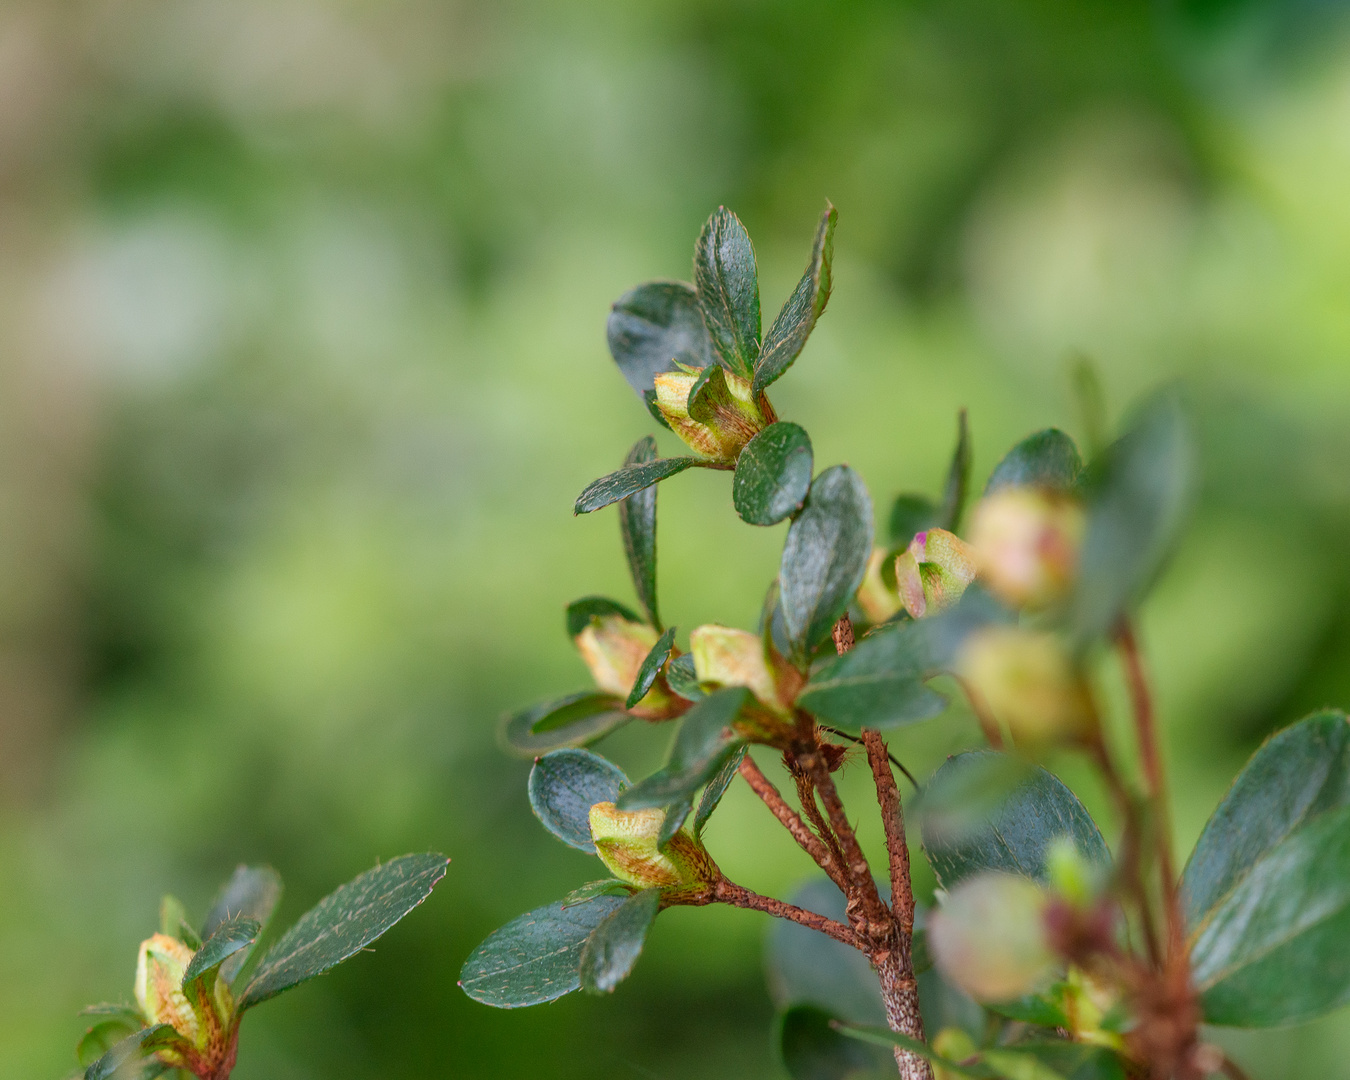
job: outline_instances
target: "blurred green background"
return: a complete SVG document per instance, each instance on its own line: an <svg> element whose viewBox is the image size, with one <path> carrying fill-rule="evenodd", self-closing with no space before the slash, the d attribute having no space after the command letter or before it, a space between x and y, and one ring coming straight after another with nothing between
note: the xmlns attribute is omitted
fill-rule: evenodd
<svg viewBox="0 0 1350 1080"><path fill-rule="evenodd" d="M678 909L662 917L636 975L613 996L505 1014L470 1003L455 987L459 963L489 929L598 875L594 861L551 840L528 813L524 764L495 748L502 711L588 684L561 628L564 603L591 591L630 600L613 511L573 520L571 499L654 425L605 354L607 304L640 279L687 276L696 231L720 202L737 209L758 243L766 308L775 310L800 273L824 198L840 207L834 300L799 364L773 392L779 413L808 426L820 465L850 461L877 498L938 485L960 405L970 408L978 482L1016 437L1052 423L1082 434L1066 374L1079 353L1099 363L1112 418L1157 382L1185 378L1203 439L1206 478L1190 533L1142 619L1167 729L1179 841L1188 848L1234 772L1263 735L1322 704L1350 705L1350 31L1343 6L1323 0L855 0L557 0L8 0L0 20L0 1076L57 1078L72 1072L82 1004L129 998L137 943L154 928L159 893L173 890L198 914L238 860L272 862L289 883L281 923L382 856L439 848L454 860L434 897L368 955L248 1018L236 1077L776 1077L761 968L762 921L747 911ZM753 624L783 537L736 521L725 475L696 473L662 486L661 588L669 622ZM734 788L708 835L721 865L746 885L782 895L810 869L754 800ZM1350 1015L1301 1029L1224 1039L1260 1078L1350 1077ZM962 713L899 733L895 749L923 773L974 737ZM667 734L626 730L606 750L638 773L659 760ZM867 800L856 766L845 789Z"/></svg>

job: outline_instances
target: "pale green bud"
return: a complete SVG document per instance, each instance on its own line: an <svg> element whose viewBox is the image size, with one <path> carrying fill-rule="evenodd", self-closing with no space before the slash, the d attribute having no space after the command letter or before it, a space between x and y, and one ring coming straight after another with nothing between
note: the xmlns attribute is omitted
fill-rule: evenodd
<svg viewBox="0 0 1350 1080"><path fill-rule="evenodd" d="M616 614L597 616L573 639L600 690L626 699L635 684L642 663L661 636L654 628L644 623L632 622ZM663 676L658 676L651 689L630 711L633 715L648 719L664 719L674 715L679 707Z"/></svg>
<svg viewBox="0 0 1350 1080"><path fill-rule="evenodd" d="M687 829L681 829L661 849L659 840L666 813L662 808L621 811L611 801L593 804L589 813L591 836L601 860L616 878L639 889L657 888L679 890L705 888L715 882L719 874L707 852Z"/></svg>
<svg viewBox="0 0 1350 1080"><path fill-rule="evenodd" d="M718 366L704 383L701 392L691 404L690 395L706 369L686 369L658 374L654 380L657 407L673 431L697 453L724 462L734 462L744 446L775 419L765 396L754 394L751 381Z"/></svg>
<svg viewBox="0 0 1350 1080"><path fill-rule="evenodd" d="M1043 986L1052 975L1056 959L1049 946L1042 917L1048 898L1044 890L1028 878L1006 874L983 873L964 881L941 899L941 906L931 914L928 926L928 943L936 964L946 979L980 1001L1004 1001L1018 998Z"/></svg>
<svg viewBox="0 0 1350 1080"><path fill-rule="evenodd" d="M767 652L767 643L761 635L716 624L708 624L691 631L690 646L698 682L725 686L740 686L748 688L762 705L784 716L790 713L791 699L783 700L780 675Z"/></svg>
<svg viewBox="0 0 1350 1080"><path fill-rule="evenodd" d="M195 951L175 937L158 933L141 943L133 989L135 999L148 1025L168 1024L183 1040L156 1048L156 1057L165 1064L185 1068L201 1076L214 1076L233 1052L235 1001L227 983L215 971L194 982L191 996L183 990L183 980Z"/></svg>
<svg viewBox="0 0 1350 1080"><path fill-rule="evenodd" d="M969 545L947 530L933 528L916 534L905 552L897 557L895 567L900 602L914 619L940 612L954 605L976 575L973 553Z"/></svg>
<svg viewBox="0 0 1350 1080"><path fill-rule="evenodd" d="M942 1057L953 1062L962 1062L974 1056L979 1049L970 1035L963 1029L956 1027L947 1027L940 1030L932 1041L933 1050ZM965 1074L959 1074L936 1063L933 1067L934 1080L964 1080Z"/></svg>
<svg viewBox="0 0 1350 1080"><path fill-rule="evenodd" d="M1078 502L1057 493L1030 487L1003 487L981 500L974 510L971 527L971 545L979 572L991 591L1015 608L1041 609L1066 596L1075 578L1085 527L1084 511Z"/></svg>
<svg viewBox="0 0 1350 1080"><path fill-rule="evenodd" d="M970 635L962 646L957 663L958 672L984 701L996 721L1007 725L1016 743L1029 747L1076 740L1089 736L1095 727L1095 715L1087 687L1059 638L1049 633L1001 626L985 628Z"/></svg>

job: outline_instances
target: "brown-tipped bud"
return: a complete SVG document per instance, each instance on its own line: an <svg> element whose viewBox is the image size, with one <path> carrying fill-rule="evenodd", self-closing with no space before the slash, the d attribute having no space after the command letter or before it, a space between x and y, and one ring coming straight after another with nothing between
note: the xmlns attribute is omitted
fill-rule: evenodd
<svg viewBox="0 0 1350 1080"><path fill-rule="evenodd" d="M751 439L773 421L772 411L763 396L754 394L751 381L718 366L714 369L684 369L656 375L654 381L657 407L673 431L695 452L719 461L734 462L742 449ZM707 370L708 378L702 378Z"/></svg>
<svg viewBox="0 0 1350 1080"><path fill-rule="evenodd" d="M905 609L915 619L943 611L956 603L975 576L975 564L970 546L947 530L932 528L915 536L907 550L897 557L895 567L899 598Z"/></svg>
<svg viewBox="0 0 1350 1080"><path fill-rule="evenodd" d="M1005 874L983 873L962 882L944 898L929 920L928 943L938 968L948 980L978 1000L995 1002L1016 999L1043 986L1052 975L1056 961L1047 941L1043 917L1048 897L1044 890L1028 878Z"/></svg>
<svg viewBox="0 0 1350 1080"><path fill-rule="evenodd" d="M996 595L1015 608L1039 609L1052 605L1067 594L1075 578L1085 527L1084 511L1078 502L1054 492L1028 487L1003 487L981 500L974 510L971 528L971 545L980 577Z"/></svg>
<svg viewBox="0 0 1350 1080"><path fill-rule="evenodd" d="M902 604L898 592L887 584L883 574L883 568L888 553L885 548L875 547L870 557L863 581L856 595L860 607L869 622L875 624L888 620L901 610Z"/></svg>
<svg viewBox="0 0 1350 1080"><path fill-rule="evenodd" d="M1057 635L1008 627L987 627L967 637L958 658L958 672L985 703L997 722L1006 724L1015 742L1028 749L1051 744L1079 741L1089 736L1095 728L1095 713L1086 683Z"/></svg>
<svg viewBox="0 0 1350 1080"><path fill-rule="evenodd" d="M643 661L659 639L659 633L648 624L629 621L616 613L594 617L581 631L574 640L599 689L625 699L632 690ZM676 714L681 708L662 675L658 676L651 689L630 711L634 715L648 719L664 719Z"/></svg>
<svg viewBox="0 0 1350 1080"><path fill-rule="evenodd" d="M618 810L613 802L599 802L590 807L589 817L592 839L602 862L620 880L639 889L656 888L681 891L703 889L715 883L719 875L716 867L699 841L686 829L681 829L661 849L659 839L666 813L664 809Z"/></svg>

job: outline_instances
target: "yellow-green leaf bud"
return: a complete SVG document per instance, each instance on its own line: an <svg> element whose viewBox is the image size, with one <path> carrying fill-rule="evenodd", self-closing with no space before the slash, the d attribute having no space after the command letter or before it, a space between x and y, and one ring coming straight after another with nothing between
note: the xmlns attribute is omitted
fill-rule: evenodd
<svg viewBox="0 0 1350 1080"><path fill-rule="evenodd" d="M1004 1001L1018 998L1043 986L1053 973L1056 961L1048 943L1042 916L1048 900L1046 892L1032 880L1010 874L982 873L964 881L944 897L940 893L941 905L929 918L928 943L937 967L948 980L980 1001Z"/></svg>
<svg viewBox="0 0 1350 1080"><path fill-rule="evenodd" d="M902 602L897 591L888 586L883 575L883 566L886 560L887 550L876 546L870 556L863 582L856 595L859 604L868 621L874 624L888 620L901 610Z"/></svg>
<svg viewBox="0 0 1350 1080"><path fill-rule="evenodd" d="M179 1035L198 1047L205 1033L203 1022L182 990L182 982L193 955L193 950L177 939L158 932L141 943L134 983L134 998L149 1024L169 1024Z"/></svg>
<svg viewBox="0 0 1350 1080"><path fill-rule="evenodd" d="M914 619L942 612L956 603L975 576L976 571L972 551L969 545L947 530L932 528L916 535L904 553L897 557L895 567L900 602Z"/></svg>
<svg viewBox="0 0 1350 1080"><path fill-rule="evenodd" d="M644 623L630 621L617 614L594 616L574 640L599 689L625 699L632 690L643 661L661 636L656 629ZM675 714L680 707L662 675L658 676L648 693L629 711L634 715L648 719L665 719Z"/></svg>
<svg viewBox="0 0 1350 1080"><path fill-rule="evenodd" d="M600 802L591 806L589 816L591 835L600 859L616 878L639 889L657 888L674 890L703 889L714 883L720 874L704 848L687 829L681 829L661 849L659 839L666 813L664 809L619 810L613 802Z"/></svg>
<svg viewBox="0 0 1350 1080"><path fill-rule="evenodd" d="M1067 594L1075 578L1085 527L1085 514L1079 502L1054 492L1028 487L1002 487L977 503L972 519L971 542L978 571L990 590L1013 607L1039 609L1052 605Z"/></svg>
<svg viewBox="0 0 1350 1080"><path fill-rule="evenodd" d="M725 686L740 686L748 688L762 705L783 716L790 713L791 699L783 700L783 688L772 657L767 655L767 643L761 635L716 624L708 624L691 631L690 646L698 682Z"/></svg>
<svg viewBox="0 0 1350 1080"><path fill-rule="evenodd" d="M1083 739L1094 731L1095 715L1086 683L1059 638L1051 633L1002 626L985 628L970 635L962 646L957 663L958 672L984 702L996 721L1007 726L1015 742L1028 748Z"/></svg>
<svg viewBox="0 0 1350 1080"><path fill-rule="evenodd" d="M691 403L691 394L706 369L687 369L657 374L654 380L657 407L673 431L695 452L722 462L734 462L745 445L775 419L766 397L754 393L751 381L717 366L703 382L699 393Z"/></svg>

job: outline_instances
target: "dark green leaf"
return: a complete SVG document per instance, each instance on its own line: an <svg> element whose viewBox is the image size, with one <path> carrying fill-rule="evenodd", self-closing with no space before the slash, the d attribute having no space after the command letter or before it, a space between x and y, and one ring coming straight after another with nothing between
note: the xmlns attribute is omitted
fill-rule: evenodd
<svg viewBox="0 0 1350 1080"><path fill-rule="evenodd" d="M665 631L644 659L638 670L634 685L625 703L627 708L635 707L650 690L673 648L676 628L672 627Z"/></svg>
<svg viewBox="0 0 1350 1080"><path fill-rule="evenodd" d="M738 457L733 482L733 502L738 514L749 524L765 526L776 524L798 510L807 496L813 471L813 455L810 440L804 429L789 422L777 422L764 429L747 444Z"/></svg>
<svg viewBox="0 0 1350 1080"><path fill-rule="evenodd" d="M85 1070L84 1080L111 1080L124 1067L148 1056L155 1048L167 1045L180 1038L170 1025L162 1024L142 1029L128 1036L117 1043Z"/></svg>
<svg viewBox="0 0 1350 1080"><path fill-rule="evenodd" d="M611 993L630 973L642 951L649 930L660 908L660 889L649 889L634 894L601 921L587 938L581 952L579 973L582 988L592 994Z"/></svg>
<svg viewBox="0 0 1350 1080"><path fill-rule="evenodd" d="M1095 866L1109 866L1110 854L1098 828L1075 795L1054 775L1036 766L1009 790L999 791L996 779L991 785L991 769L996 771L1005 757L988 750L957 754L941 766L928 786L925 796L946 786L991 788L1002 796L966 828L953 828L928 811L921 816L924 849L942 887L949 890L962 880L980 872L991 871L1019 874L1043 882L1047 880L1045 857L1052 842L1060 837L1070 837L1082 857Z"/></svg>
<svg viewBox="0 0 1350 1080"><path fill-rule="evenodd" d="M1049 428L1028 436L1011 449L993 470L986 485L985 495L1004 487L1034 487L1065 493L1075 490L1082 467L1080 455L1072 438L1059 429Z"/></svg>
<svg viewBox="0 0 1350 1080"><path fill-rule="evenodd" d="M209 938L224 921L239 916L255 919L260 925L260 934L266 928L282 894L283 886L279 875L272 867L239 865L218 893L202 925L201 935L203 939ZM221 966L221 977L227 982L233 982L248 958L249 950L241 950Z"/></svg>
<svg viewBox="0 0 1350 1080"><path fill-rule="evenodd" d="M801 708L844 729L856 730L862 727L887 728L926 719L940 713L946 706L945 699L922 682L934 673L926 628L922 623L912 622L876 631L856 644L854 649L830 661L814 673L796 702Z"/></svg>
<svg viewBox="0 0 1350 1080"><path fill-rule="evenodd" d="M365 948L425 900L446 872L448 860L437 852L401 856L371 870L341 886L304 915L268 950L238 1001L241 1011L326 971Z"/></svg>
<svg viewBox="0 0 1350 1080"><path fill-rule="evenodd" d="M747 748L742 747L730 756L718 772L708 784L704 791L695 814L694 831L696 836L701 837L704 828L737 774Z"/></svg>
<svg viewBox="0 0 1350 1080"><path fill-rule="evenodd" d="M709 782L733 752L739 741L730 726L750 698L750 692L742 687L729 687L713 692L695 704L683 718L667 764L663 769L623 792L616 801L619 808L628 810L663 807L691 799L695 791Z"/></svg>
<svg viewBox="0 0 1350 1080"><path fill-rule="evenodd" d="M580 988L579 961L586 939L603 920L625 902L620 897L602 896L567 908L560 901L524 914L487 937L471 954L461 969L460 986L471 999L499 1008L514 1008L550 1002Z"/></svg>
<svg viewBox="0 0 1350 1080"><path fill-rule="evenodd" d="M124 1018L104 1020L91 1026L80 1039L76 1052L81 1067L87 1067L99 1059L125 1038L136 1033L143 1025L143 1021L138 1017L134 1020Z"/></svg>
<svg viewBox="0 0 1350 1080"><path fill-rule="evenodd" d="M837 210L828 202L818 225L810 258L802 278L766 334L755 369L753 389L759 394L785 373L800 353L828 302L832 289L833 236L837 220Z"/></svg>
<svg viewBox="0 0 1350 1080"><path fill-rule="evenodd" d="M719 408L728 408L732 402L732 397L727 381L725 368L716 363L704 368L690 389L687 400L687 410L691 419L707 424L716 420Z"/></svg>
<svg viewBox="0 0 1350 1080"><path fill-rule="evenodd" d="M697 242L694 264L694 273L699 305L713 344L728 369L750 379L758 356L761 324L760 305L756 259L748 234L735 214L721 206L708 220Z"/></svg>
<svg viewBox="0 0 1350 1080"><path fill-rule="evenodd" d="M689 701L699 701L706 695L699 685L691 654L685 654L669 662L666 674L668 684L675 693Z"/></svg>
<svg viewBox="0 0 1350 1080"><path fill-rule="evenodd" d="M262 926L257 920L244 916L237 916L218 924L211 935L194 954L183 977L182 986L185 992L194 981L206 978L226 961L252 946L261 932Z"/></svg>
<svg viewBox="0 0 1350 1080"><path fill-rule="evenodd" d="M589 819L590 808L598 802L613 802L629 781L621 770L603 757L583 749L561 749L545 755L537 760L529 776L528 791L531 808L548 831L572 847L594 854L596 850L591 838Z"/></svg>
<svg viewBox="0 0 1350 1080"><path fill-rule="evenodd" d="M657 395L654 388L643 391L642 398L651 416L666 430L673 431L669 422L659 408Z"/></svg>
<svg viewBox="0 0 1350 1080"><path fill-rule="evenodd" d="M779 577L783 615L795 662L803 667L816 646L827 639L836 621L844 613L863 578L872 547L873 524L870 498L860 477L848 467L840 464L821 473L812 484L804 507L791 523L783 552Z"/></svg>
<svg viewBox="0 0 1350 1080"><path fill-rule="evenodd" d="M692 797L679 799L665 808L665 814L658 835L658 849L663 849L680 830L692 810Z"/></svg>
<svg viewBox="0 0 1350 1080"><path fill-rule="evenodd" d="M633 887L617 879L609 878L588 883L570 892L562 901L563 908L573 907L603 896L626 898L634 892Z"/></svg>
<svg viewBox="0 0 1350 1080"><path fill-rule="evenodd" d="M1152 400L1139 412L1130 428L1093 463L1086 475L1088 518L1072 612L1074 627L1083 638L1109 633L1124 612L1152 582L1175 541L1185 515L1193 470L1193 455L1189 427L1177 397L1168 393Z"/></svg>
<svg viewBox="0 0 1350 1080"><path fill-rule="evenodd" d="M867 1042L847 1037L833 1026L834 1017L826 1011L808 1003L794 1006L779 1014L776 1023L776 1041L783 1066L792 1080L860 1080L894 1076L896 1067L892 1051Z"/></svg>
<svg viewBox="0 0 1350 1080"><path fill-rule="evenodd" d="M901 550L907 547L917 533L939 525L941 521L941 512L937 504L925 496L914 494L903 494L898 496L893 504L889 520L889 532L892 542Z"/></svg>
<svg viewBox="0 0 1350 1080"><path fill-rule="evenodd" d="M627 292L614 304L607 323L607 336L610 352L629 384L641 395L651 389L655 375L675 369L675 362L702 368L713 361L712 344L699 309L697 295L693 287L683 282L655 281L642 284Z"/></svg>
<svg viewBox="0 0 1350 1080"><path fill-rule="evenodd" d="M506 718L501 730L502 742L507 749L526 757L533 757L562 747L583 745L595 741L632 719L623 709L623 701L616 696L590 691L584 691L534 706Z"/></svg>
<svg viewBox="0 0 1350 1080"><path fill-rule="evenodd" d="M620 500L618 509L622 539L636 594L654 628L661 629L657 598L656 572L657 564L657 489L653 486ZM625 460L625 465L643 464L656 459L657 451L655 440L649 435L635 443Z"/></svg>
<svg viewBox="0 0 1350 1080"><path fill-rule="evenodd" d="M653 460L626 466L589 484L578 497L574 506L574 514L589 513L628 497L689 468L707 464L703 459L692 457L678 457Z"/></svg>
<svg viewBox="0 0 1350 1080"><path fill-rule="evenodd" d="M1350 935L1350 725L1340 712L1325 712L1308 718L1274 736L1253 756L1204 830L1183 876L1183 897L1191 935L1192 967L1207 1022L1240 1027L1264 1027L1309 1020L1350 1000L1350 958L1343 945Z"/></svg>
<svg viewBox="0 0 1350 1080"><path fill-rule="evenodd" d="M958 439L944 487L943 501L938 513L938 526L954 533L959 527L966 501L971 463L971 448L966 409L961 409L958 415Z"/></svg>
<svg viewBox="0 0 1350 1080"><path fill-rule="evenodd" d="M618 616L630 622L642 622L641 618L629 608L618 602L601 596L587 596L571 603L567 606L565 619L568 636L574 639L595 619L610 616Z"/></svg>

